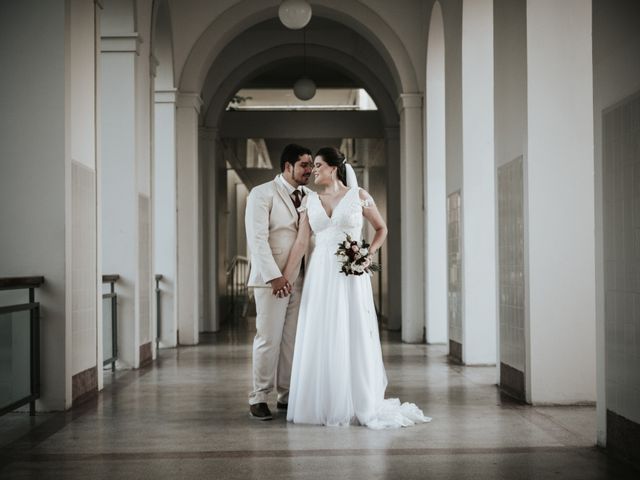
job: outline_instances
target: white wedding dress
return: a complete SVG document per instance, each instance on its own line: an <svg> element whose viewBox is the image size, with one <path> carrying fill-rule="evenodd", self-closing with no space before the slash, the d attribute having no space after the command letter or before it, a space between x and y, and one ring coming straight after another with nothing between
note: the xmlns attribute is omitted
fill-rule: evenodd
<svg viewBox="0 0 640 480"><path fill-rule="evenodd" d="M359 424L375 429L402 427L430 421L415 404L408 403L400 404L399 399L383 399L387 383L383 361L370 277L366 275L357 276L340 274L340 265L335 252L347 233L359 242L363 224L362 207L358 187L349 190L334 209L332 217L328 217L317 194L313 192L307 196L306 207L309 221L315 236L315 246L307 267L298 321L287 415L287 420L295 423L327 425L331 426Z"/></svg>

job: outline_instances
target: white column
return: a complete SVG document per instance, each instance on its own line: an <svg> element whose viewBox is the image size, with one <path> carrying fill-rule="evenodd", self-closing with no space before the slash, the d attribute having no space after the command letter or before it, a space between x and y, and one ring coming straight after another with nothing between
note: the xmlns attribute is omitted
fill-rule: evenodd
<svg viewBox="0 0 640 480"><path fill-rule="evenodd" d="M199 196L198 165L198 117L202 102L200 95L193 93L179 93L177 101L177 247L178 254L176 293L179 344L194 345L198 343L199 323L199 269L198 254L199 250L198 211Z"/></svg>
<svg viewBox="0 0 640 480"><path fill-rule="evenodd" d="M388 270L387 275L388 283L387 328L394 331L400 330L402 320L402 303L401 266L398 256L401 249L401 213L400 198L401 194L400 179L400 170L398 162L393 160L398 158L400 150L399 141L399 127L389 127L385 129L386 161L388 175L387 188L387 224L388 228L387 247L386 252L395 257L387 259Z"/></svg>
<svg viewBox="0 0 640 480"><path fill-rule="evenodd" d="M530 369L528 380L531 403L569 403L596 400L595 279L595 220L594 191L592 33L591 3L580 0L538 0L527 2L528 179L526 197L528 201L528 229L525 233L529 274L528 318Z"/></svg>
<svg viewBox="0 0 640 480"><path fill-rule="evenodd" d="M199 148L201 165L203 192L202 196L203 204L203 236L203 244L202 248L203 254L202 270L203 294L203 309L201 330L210 332L219 330L218 307L217 276L218 261L217 254L217 235L218 229L217 225L218 193L217 183L216 147L218 129L209 127L201 127L199 131Z"/></svg>
<svg viewBox="0 0 640 480"><path fill-rule="evenodd" d="M410 343L417 343L423 341L424 331L424 287L425 283L424 268L424 246L423 171L423 127L422 94L402 94L398 100L398 107L400 115L400 185L401 207L401 248L400 252L402 300L402 341Z"/></svg>
<svg viewBox="0 0 640 480"><path fill-rule="evenodd" d="M101 109L102 217L102 263L103 273L121 275L117 286L118 300L118 323L119 365L126 368L139 367L140 320L137 290L138 270L138 257L137 246L139 242L136 153L136 64L138 56L139 37L134 33L106 37L104 29L101 44Z"/></svg>
<svg viewBox="0 0 640 480"><path fill-rule="evenodd" d="M463 255L463 363L468 364L494 364L496 360L497 313L496 308L496 264L494 136L493 65L493 0L465 0L463 7L462 71L463 128L462 242Z"/></svg>
<svg viewBox="0 0 640 480"><path fill-rule="evenodd" d="M177 345L177 314L175 298L176 275L178 254L177 249L176 181L177 166L176 149L176 105L177 95L175 89L155 91L154 158L155 156L154 175L154 273L163 275L160 285L161 291L161 300L160 313L161 317L160 334L160 347L173 347Z"/></svg>
<svg viewBox="0 0 640 480"><path fill-rule="evenodd" d="M446 343L448 335L447 328L447 251L446 171L445 100L445 66L444 27L440 4L436 3L433 8L429 31L427 59L425 110L426 114L425 131L425 169L426 229L425 239L426 263L426 343Z"/></svg>

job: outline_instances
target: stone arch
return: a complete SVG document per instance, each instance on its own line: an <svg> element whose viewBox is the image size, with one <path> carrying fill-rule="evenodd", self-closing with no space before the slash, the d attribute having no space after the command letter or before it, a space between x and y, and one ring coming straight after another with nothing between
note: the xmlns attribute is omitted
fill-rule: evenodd
<svg viewBox="0 0 640 480"><path fill-rule="evenodd" d="M181 91L190 92L201 92L210 67L217 56L232 39L255 24L276 16L276 8L272 6L265 6L262 0L246 0L231 7L217 17L201 35L193 46L185 64L181 71L179 85ZM404 92L418 92L417 76L406 49L393 29L372 9L360 3L351 4L348 12L339 8L339 3L329 0L319 0L314 6L314 14L318 15L348 26L369 41L380 53L393 77L397 95Z"/></svg>
<svg viewBox="0 0 640 480"><path fill-rule="evenodd" d="M229 100L245 80L274 63L294 57L299 49L297 45L286 45L258 52L253 56L248 58L229 73L221 76L225 79L217 85L216 92L206 104L206 111L204 121L207 126L215 127ZM343 53L325 47L313 46L307 49L308 58L321 60L330 64L360 82L375 101L386 127L398 126L398 117L394 102L386 88L366 66Z"/></svg>
<svg viewBox="0 0 640 480"><path fill-rule="evenodd" d="M151 37L151 42L152 62L156 62L155 71L155 90L166 90L171 88L175 88L176 83L175 78L175 70L173 50L173 36L171 20L170 6L168 0L155 0L153 7Z"/></svg>

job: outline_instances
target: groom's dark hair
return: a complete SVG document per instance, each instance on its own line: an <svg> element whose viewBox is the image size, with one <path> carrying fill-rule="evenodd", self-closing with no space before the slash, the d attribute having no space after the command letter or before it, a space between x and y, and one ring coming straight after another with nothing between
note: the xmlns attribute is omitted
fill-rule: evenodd
<svg viewBox="0 0 640 480"><path fill-rule="evenodd" d="M284 149L281 155L280 164L281 172L284 172L286 163L290 163L293 167L298 160L299 160L300 156L307 154L312 155L311 150L305 147L295 144L288 144Z"/></svg>

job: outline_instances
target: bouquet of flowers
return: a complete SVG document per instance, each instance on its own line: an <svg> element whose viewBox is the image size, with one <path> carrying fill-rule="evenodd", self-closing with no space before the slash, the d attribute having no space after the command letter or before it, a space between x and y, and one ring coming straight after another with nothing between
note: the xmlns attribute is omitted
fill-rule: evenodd
<svg viewBox="0 0 640 480"><path fill-rule="evenodd" d="M362 275L366 273L371 275L374 272L382 270L380 265L371 261L371 257L369 251L370 244L363 240L359 243L358 241L354 240L347 233L346 239L338 244L338 249L336 253L342 266L340 271L346 275Z"/></svg>

